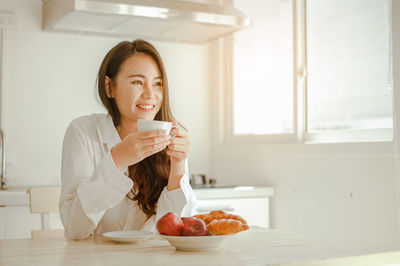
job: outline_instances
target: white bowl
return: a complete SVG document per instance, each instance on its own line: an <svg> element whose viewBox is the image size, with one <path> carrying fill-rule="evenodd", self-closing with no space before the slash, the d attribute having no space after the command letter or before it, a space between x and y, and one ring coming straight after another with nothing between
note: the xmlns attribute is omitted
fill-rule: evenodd
<svg viewBox="0 0 400 266"><path fill-rule="evenodd" d="M187 251L194 251L213 250L219 248L223 246L226 240L235 235L226 235L204 236L172 236L162 235L157 232L156 234L167 240L168 242L178 250Z"/></svg>

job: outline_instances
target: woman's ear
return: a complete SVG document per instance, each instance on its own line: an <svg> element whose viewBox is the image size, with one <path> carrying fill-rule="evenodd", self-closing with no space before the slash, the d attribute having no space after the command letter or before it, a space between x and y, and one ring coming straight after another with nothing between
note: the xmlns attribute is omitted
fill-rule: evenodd
<svg viewBox="0 0 400 266"><path fill-rule="evenodd" d="M114 98L113 94L112 93L112 80L107 76L105 76L105 87L106 93L108 98Z"/></svg>

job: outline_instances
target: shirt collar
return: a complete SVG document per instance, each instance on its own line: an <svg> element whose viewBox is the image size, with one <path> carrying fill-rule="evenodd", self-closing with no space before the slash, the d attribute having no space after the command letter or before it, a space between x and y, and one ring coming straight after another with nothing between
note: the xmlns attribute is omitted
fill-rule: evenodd
<svg viewBox="0 0 400 266"><path fill-rule="evenodd" d="M98 122L99 128L98 126L100 142L101 141L105 144L107 145L108 149L110 149L115 145L121 141L120 137L114 125L112 118L109 114L101 114L97 115L96 114L96 119Z"/></svg>

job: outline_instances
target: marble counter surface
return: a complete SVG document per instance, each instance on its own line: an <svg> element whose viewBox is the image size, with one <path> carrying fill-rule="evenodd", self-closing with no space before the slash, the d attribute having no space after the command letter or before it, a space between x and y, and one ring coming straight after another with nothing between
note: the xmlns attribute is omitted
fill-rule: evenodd
<svg viewBox="0 0 400 266"><path fill-rule="evenodd" d="M249 265L349 265L380 265L400 262L400 246L378 243L342 243L315 239L299 236L295 234L257 227L254 227L229 239L224 246L215 250L198 252L188 251L178 251L166 241L157 236L141 242L129 244L121 244L99 237L79 241L69 240L62 238L54 238L11 240L0 240L0 265L6 266L13 265L111 265L205 265L209 266L216 265L220 266ZM325 264L329 261L333 261L333 264Z"/></svg>

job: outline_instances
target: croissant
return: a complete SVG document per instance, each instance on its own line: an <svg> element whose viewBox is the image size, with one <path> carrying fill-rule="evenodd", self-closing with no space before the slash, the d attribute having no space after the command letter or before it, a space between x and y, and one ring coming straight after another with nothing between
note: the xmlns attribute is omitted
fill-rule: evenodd
<svg viewBox="0 0 400 266"><path fill-rule="evenodd" d="M229 214L223 211L219 210L215 211L211 211L210 214L211 215L215 218L213 219L232 219L241 221L243 224L247 224L247 221L239 215Z"/></svg>
<svg viewBox="0 0 400 266"><path fill-rule="evenodd" d="M210 234L215 235L225 235L234 234L248 229L250 227L246 224L243 224L241 221L232 219L222 219L218 220L214 220L207 225L207 228Z"/></svg>
<svg viewBox="0 0 400 266"><path fill-rule="evenodd" d="M243 224L247 224L247 221L239 215L229 214L221 210L218 210L214 211L209 212L211 213L205 214L201 214L195 215L193 216L202 220L207 224L214 220L229 219L237 220L243 223Z"/></svg>
<svg viewBox="0 0 400 266"><path fill-rule="evenodd" d="M211 221L215 219L214 216L213 216L209 214L197 214L199 215L195 215L193 216L202 220L206 223L206 225L210 223Z"/></svg>
<svg viewBox="0 0 400 266"><path fill-rule="evenodd" d="M208 212L207 214L197 214L192 217L194 217L198 218L204 221L205 222L207 215L208 217Z"/></svg>

